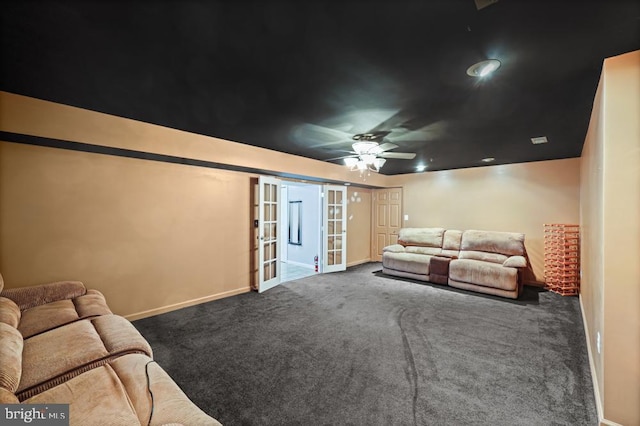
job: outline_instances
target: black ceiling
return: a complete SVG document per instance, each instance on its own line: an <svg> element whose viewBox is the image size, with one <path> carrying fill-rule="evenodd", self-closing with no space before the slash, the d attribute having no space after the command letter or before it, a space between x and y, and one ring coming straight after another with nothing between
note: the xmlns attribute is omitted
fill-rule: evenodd
<svg viewBox="0 0 640 426"><path fill-rule="evenodd" d="M353 134L382 130L391 132L386 138L399 146L395 151L418 153L414 160L389 159L381 171L385 174L412 173L420 163L437 170L485 165L481 158L495 157L493 165L580 156L603 59L640 48L640 1L601 1L501 0L478 11L474 0L368 1L81 1L34 2L22 1L2 3L0 89L11 92L321 160L347 155ZM487 79L470 78L465 71L472 63L489 58L499 59L503 66ZM533 146L530 137L546 136L550 143Z"/></svg>

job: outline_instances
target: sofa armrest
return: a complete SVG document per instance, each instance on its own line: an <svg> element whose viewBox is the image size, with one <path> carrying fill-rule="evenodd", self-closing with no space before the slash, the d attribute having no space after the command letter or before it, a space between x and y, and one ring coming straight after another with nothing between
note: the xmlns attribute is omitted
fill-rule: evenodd
<svg viewBox="0 0 640 426"><path fill-rule="evenodd" d="M383 253L385 252L398 253L403 253L405 252L405 248L403 245L399 244L393 244L395 245L390 245L383 248Z"/></svg>
<svg viewBox="0 0 640 426"><path fill-rule="evenodd" d="M457 259L458 259L458 255L446 253L440 253L433 256L439 257L448 258L452 260Z"/></svg>
<svg viewBox="0 0 640 426"><path fill-rule="evenodd" d="M41 285L18 288L4 289L0 294L2 296L12 300L18 305L21 311L34 307L61 300L72 299L83 295L87 292L83 283L78 281L60 281Z"/></svg>
<svg viewBox="0 0 640 426"><path fill-rule="evenodd" d="M12 393L6 389L0 387L0 404L19 404L20 402L16 396Z"/></svg>
<svg viewBox="0 0 640 426"><path fill-rule="evenodd" d="M521 256L517 255L515 256L511 256L504 261L503 266L507 267L522 268L526 267L527 266L527 262L524 256Z"/></svg>

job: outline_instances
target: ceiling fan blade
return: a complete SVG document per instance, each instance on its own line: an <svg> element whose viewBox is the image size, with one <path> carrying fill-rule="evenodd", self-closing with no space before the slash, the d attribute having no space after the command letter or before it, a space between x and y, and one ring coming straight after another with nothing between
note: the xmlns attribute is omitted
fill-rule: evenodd
<svg viewBox="0 0 640 426"><path fill-rule="evenodd" d="M383 152L377 155L379 156L379 157L391 159L413 159L416 157L416 153L412 153L392 152Z"/></svg>
<svg viewBox="0 0 640 426"><path fill-rule="evenodd" d="M355 134L369 133L373 129L377 129L380 125L396 115L399 110L391 109L350 109L337 114L334 116L323 121L319 124L328 128L334 129L349 133L350 137ZM379 129L383 131L388 129Z"/></svg>
<svg viewBox="0 0 640 426"><path fill-rule="evenodd" d="M292 133L293 139L298 143L307 147L314 148L325 146L343 144L350 142L352 135L341 131L330 128L309 123L304 123L293 128Z"/></svg>
<svg viewBox="0 0 640 426"><path fill-rule="evenodd" d="M382 131L392 131L397 128L401 127L401 126L410 119L403 111L396 111L396 113L389 117L385 120L380 122L377 126L369 130L371 133Z"/></svg>
<svg viewBox="0 0 640 426"><path fill-rule="evenodd" d="M391 134L387 136L387 139L392 142L426 142L441 138L446 133L447 123L444 121L438 121L415 130L409 130L405 128L397 128L393 130Z"/></svg>
<svg viewBox="0 0 640 426"><path fill-rule="evenodd" d="M398 145L392 143L386 142L377 146L370 150L370 153L374 154L378 154L394 149L398 147Z"/></svg>

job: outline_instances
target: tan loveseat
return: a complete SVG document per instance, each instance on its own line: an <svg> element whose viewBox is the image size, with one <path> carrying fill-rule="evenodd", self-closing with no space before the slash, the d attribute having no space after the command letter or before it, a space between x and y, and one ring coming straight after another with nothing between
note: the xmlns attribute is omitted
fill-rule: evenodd
<svg viewBox="0 0 640 426"><path fill-rule="evenodd" d="M402 228L399 233L398 244L388 246L383 249L383 273L403 277L445 284L453 287L516 299L522 291L522 271L527 266L524 243L524 233L470 230L462 231L439 228Z"/></svg>
<svg viewBox="0 0 640 426"><path fill-rule="evenodd" d="M66 281L31 287L3 290L4 282L0 274L0 404L69 404L70 425L216 425L220 424L193 404L166 373L152 359L152 351L148 343L129 321L122 317L112 314L102 294L94 290L87 290L81 282Z"/></svg>

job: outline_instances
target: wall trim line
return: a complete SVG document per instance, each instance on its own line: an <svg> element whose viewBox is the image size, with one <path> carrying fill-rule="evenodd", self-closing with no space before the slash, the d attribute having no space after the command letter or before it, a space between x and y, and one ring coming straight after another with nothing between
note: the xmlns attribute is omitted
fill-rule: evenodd
<svg viewBox="0 0 640 426"><path fill-rule="evenodd" d="M245 287L236 289L198 298L172 304L123 316L130 321L133 321L169 312L183 308L192 306L224 298L249 292L251 291L251 287Z"/></svg>
<svg viewBox="0 0 640 426"><path fill-rule="evenodd" d="M219 169L261 175L266 175L297 180L302 180L339 185L343 185L343 181L330 180L316 177L241 166L183 157L148 152L86 143L3 131L0 131L0 141L75 151L137 159L199 167ZM357 183L356 186L366 188L378 188L370 185Z"/></svg>

